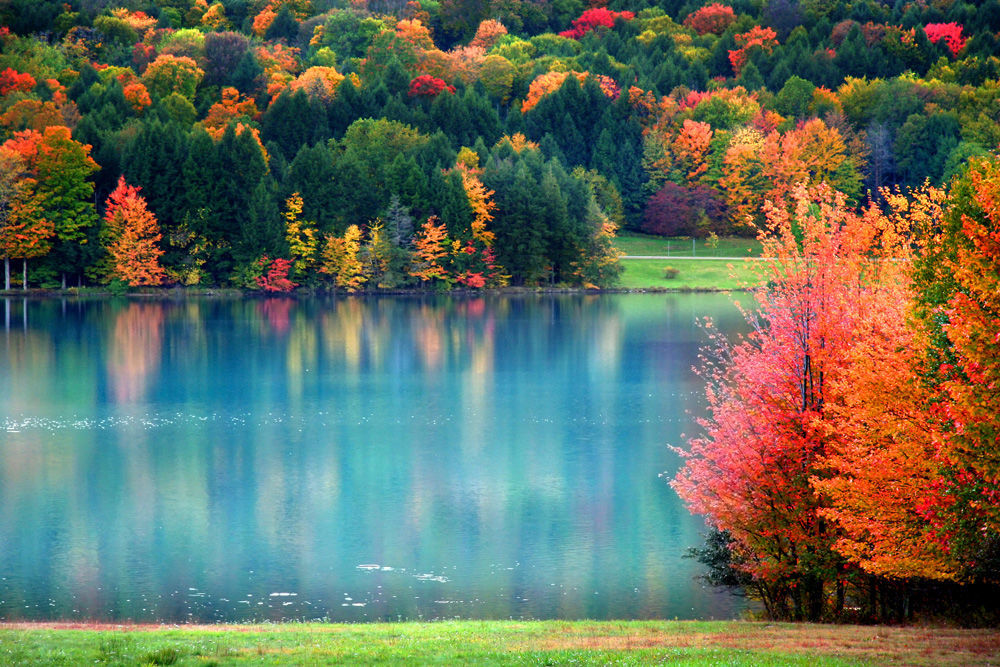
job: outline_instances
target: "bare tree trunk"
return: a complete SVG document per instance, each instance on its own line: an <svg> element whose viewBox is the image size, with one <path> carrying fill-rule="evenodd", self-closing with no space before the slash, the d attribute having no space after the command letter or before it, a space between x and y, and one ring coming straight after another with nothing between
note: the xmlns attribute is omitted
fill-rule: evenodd
<svg viewBox="0 0 1000 667"><path fill-rule="evenodd" d="M10 262L9 257L4 257L5 279L5 290L8 291L10 290Z"/></svg>
<svg viewBox="0 0 1000 667"><path fill-rule="evenodd" d="M22 260L23 264L23 275L22 290L27 290L27 257Z"/></svg>

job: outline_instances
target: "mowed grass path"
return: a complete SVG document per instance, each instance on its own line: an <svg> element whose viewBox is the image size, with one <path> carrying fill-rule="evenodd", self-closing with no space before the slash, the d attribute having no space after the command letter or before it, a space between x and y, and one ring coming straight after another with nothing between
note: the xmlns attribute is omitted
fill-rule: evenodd
<svg viewBox="0 0 1000 667"><path fill-rule="evenodd" d="M752 263L743 258L759 257L761 244L754 240L735 238L721 238L715 248L705 246L704 240L697 240L693 255L691 241L686 239L668 239L631 233L624 233L615 240L615 246L627 256L622 261L624 270L617 287L628 289L643 289L693 291L743 289L760 281ZM639 259L634 256L655 256L661 259ZM676 270L676 275L667 278L668 268Z"/></svg>
<svg viewBox="0 0 1000 667"><path fill-rule="evenodd" d="M646 664L668 662L673 665L902 665L952 666L1000 664L1000 631L920 627L896 627L677 621L590 622L446 621L425 623L367 624L294 624L242 626L128 626L0 624L0 664L9 665L206 665L443 664L510 665L569 664Z"/></svg>

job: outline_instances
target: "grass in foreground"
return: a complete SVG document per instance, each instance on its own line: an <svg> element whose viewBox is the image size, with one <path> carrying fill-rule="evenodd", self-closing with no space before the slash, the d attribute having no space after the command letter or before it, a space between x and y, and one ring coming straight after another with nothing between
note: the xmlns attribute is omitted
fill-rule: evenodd
<svg viewBox="0 0 1000 667"><path fill-rule="evenodd" d="M0 663L7 665L67 665L90 664L140 665L331 664L452 664L522 665L580 663L589 664L646 664L660 662L682 665L806 665L813 667L865 664L950 665L993 664L1000 662L1000 631L933 628L674 621L581 622L449 621L429 623L369 624L293 624L254 626L133 626L0 624Z"/></svg>
<svg viewBox="0 0 1000 667"><path fill-rule="evenodd" d="M618 283L619 287L629 289L717 290L729 290L742 289L749 283L757 282L758 278L746 261L739 260L693 259L621 259L624 270ZM668 267L676 270L676 276L671 278L665 277Z"/></svg>

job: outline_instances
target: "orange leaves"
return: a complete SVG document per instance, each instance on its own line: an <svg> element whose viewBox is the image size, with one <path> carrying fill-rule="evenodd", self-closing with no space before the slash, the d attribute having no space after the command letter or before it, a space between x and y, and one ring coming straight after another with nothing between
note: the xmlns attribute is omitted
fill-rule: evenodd
<svg viewBox="0 0 1000 667"><path fill-rule="evenodd" d="M887 377L885 362L912 341L906 330L910 249L902 230L880 223L880 212L857 215L846 206L846 197L825 186L797 185L789 194L789 201L767 206L767 222L761 234L764 255L776 258L762 270L767 286L756 291L757 308L747 314L755 330L747 340L733 344L717 338L704 357L715 360L705 368L711 417L704 421L705 436L690 441L685 465L672 485L695 512L706 514L710 523L733 534L739 552L748 558L742 567L779 598L770 601L781 614L781 588L811 581L810 601L799 601L814 614L823 612L842 562L834 544L843 544L848 555L858 552L845 546L850 537L822 519L831 517L829 502L815 493L813 484L830 476L827 465L855 444L851 409L867 372L880 372L882 381ZM811 617L801 607L792 617ZM854 365L867 358L868 366Z"/></svg>
<svg viewBox="0 0 1000 667"><path fill-rule="evenodd" d="M530 85L528 94L522 106L522 112L526 112L535 106L542 97L559 89L570 75L575 76L582 85L588 77L593 78L597 81L603 93L610 98L615 99L620 91L614 80L607 76L574 71L564 72L551 71L535 78Z"/></svg>
<svg viewBox="0 0 1000 667"><path fill-rule="evenodd" d="M448 280L449 277L442 263L448 254L449 241L445 225L438 222L436 217L430 216L414 236L413 242L415 250L414 262L410 271L410 275L419 279L423 282L434 280Z"/></svg>
<svg viewBox="0 0 1000 667"><path fill-rule="evenodd" d="M754 26L749 31L735 35L734 39L739 49L729 51L729 59L735 74L738 76L746 63L750 53L756 48L770 54L777 45L777 33L769 27Z"/></svg>
<svg viewBox="0 0 1000 667"><path fill-rule="evenodd" d="M104 220L105 229L102 235L108 242L107 249L112 261L113 272L112 276L131 286L153 286L163 284L166 274L158 260L163 252L158 246L161 236L158 223L154 214L147 209L146 201L139 193L139 188L128 185L120 176L116 189L109 195Z"/></svg>
<svg viewBox="0 0 1000 667"><path fill-rule="evenodd" d="M211 136L217 140L221 138L225 130L233 120L240 119L253 120L259 115L254 98L245 98L241 101L239 92L236 88L226 87L221 90L221 100L212 106L201 124Z"/></svg>
<svg viewBox="0 0 1000 667"><path fill-rule="evenodd" d="M36 84L36 80L29 73L21 73L7 66L0 74L0 95L6 95L12 92L31 92L34 88Z"/></svg>
<svg viewBox="0 0 1000 667"><path fill-rule="evenodd" d="M480 23L474 36L469 45L470 47L482 49L483 53L487 51L504 35L508 34L506 27L498 21L493 19L486 19Z"/></svg>
<svg viewBox="0 0 1000 667"><path fill-rule="evenodd" d="M728 6L715 2L698 9L686 17L683 24L692 29L700 35L710 34L721 35L736 19L733 9Z"/></svg>
<svg viewBox="0 0 1000 667"><path fill-rule="evenodd" d="M690 184L697 184L708 169L708 164L707 160L713 135L711 125L686 118L673 144L673 152L675 156L677 166L685 175L685 181Z"/></svg>
<svg viewBox="0 0 1000 667"><path fill-rule="evenodd" d="M524 134L519 132L511 136L504 135L496 144L498 146L504 143L508 143L515 152L520 153L523 149L535 150L539 150L539 145L535 142L528 140Z"/></svg>
<svg viewBox="0 0 1000 667"><path fill-rule="evenodd" d="M152 101L146 88L142 83L137 82L124 85L123 92L125 98L137 113L152 105Z"/></svg>
<svg viewBox="0 0 1000 667"><path fill-rule="evenodd" d="M782 135L775 131L765 135L755 130L741 130L734 135L724 157L723 175L719 183L725 195L735 224L743 224L757 217L767 201L779 202L798 183L816 184L825 182L854 197L860 192L860 176L853 158L848 155L844 141L836 129L827 127L821 120L811 119Z"/></svg>
<svg viewBox="0 0 1000 667"><path fill-rule="evenodd" d="M54 233L54 225L43 213L34 195L35 179L29 175L24 158L8 142L0 148L0 256L7 258L28 258L45 254L51 248L51 238Z"/></svg>

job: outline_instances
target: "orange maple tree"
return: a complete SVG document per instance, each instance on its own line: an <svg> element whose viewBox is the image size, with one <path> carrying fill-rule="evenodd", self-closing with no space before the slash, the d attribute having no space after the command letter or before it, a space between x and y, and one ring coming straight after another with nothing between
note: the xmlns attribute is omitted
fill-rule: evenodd
<svg viewBox="0 0 1000 667"><path fill-rule="evenodd" d="M435 216L430 216L415 234L413 239L414 249L414 261L411 267L410 275L419 279L423 282L434 281L448 282L449 276L442 262L448 255L450 245L445 224L439 222Z"/></svg>
<svg viewBox="0 0 1000 667"><path fill-rule="evenodd" d="M158 223L154 214L148 210L145 199L139 194L140 188L128 185L121 175L114 191L108 197L102 233L111 261L112 276L131 286L153 286L162 284L167 276L158 259L164 253L158 246L161 236Z"/></svg>
<svg viewBox="0 0 1000 667"><path fill-rule="evenodd" d="M0 254L4 259L4 288L10 290L10 259L18 258L23 260L23 287L27 289L27 259L47 254L51 247L51 240L54 234L54 223L45 216L34 195L35 180L28 171L23 158L18 152L6 146L0 146Z"/></svg>

